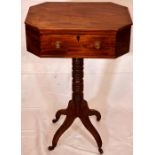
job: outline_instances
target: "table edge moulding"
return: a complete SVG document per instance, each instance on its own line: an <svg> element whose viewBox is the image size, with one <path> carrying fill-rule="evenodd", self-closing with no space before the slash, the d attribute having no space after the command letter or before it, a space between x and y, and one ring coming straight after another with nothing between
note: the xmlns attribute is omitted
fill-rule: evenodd
<svg viewBox="0 0 155 155"><path fill-rule="evenodd" d="M56 113L56 118L52 120L55 124L59 119L61 115L66 115L65 121L60 127L55 134L52 141L52 145L47 148L52 151L57 145L59 139L62 135L71 125L78 116L86 128L92 135L95 139L100 153L103 153L102 146L102 140L98 132L92 124L88 116L96 115L97 122L101 120L101 113L94 109L90 109L86 100L84 100L83 87L83 75L84 77L83 68L84 58L116 58L125 54L129 52L130 37L132 22L129 12L127 7L117 4L110 2L46 2L37 5L31 6L28 11L25 21L26 43L27 52L28 51L39 57L44 58L48 57L51 58L72 58L72 98L69 102L68 107L65 109L58 110Z"/></svg>

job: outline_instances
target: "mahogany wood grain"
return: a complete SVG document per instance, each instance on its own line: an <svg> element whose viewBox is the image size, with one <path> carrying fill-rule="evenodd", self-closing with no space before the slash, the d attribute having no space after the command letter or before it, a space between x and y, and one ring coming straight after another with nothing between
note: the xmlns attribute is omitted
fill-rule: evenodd
<svg viewBox="0 0 155 155"><path fill-rule="evenodd" d="M94 2L90 3L86 2L81 3L79 2L74 3L70 2L47 2L30 7L28 14L25 21L26 27L27 46L27 50L36 55L42 57L60 57L58 58L66 57L89 58L115 58L128 52L129 51L130 35L130 29L132 22L127 7L112 3L108 2ZM56 48L56 42L61 42L61 48ZM100 42L100 48L96 48L95 43ZM77 36L79 36L79 40L77 40Z"/></svg>
<svg viewBox="0 0 155 155"><path fill-rule="evenodd" d="M65 31L77 31L81 30L82 31L89 31L96 30L94 31L117 30L124 26L131 25L131 19L128 12L128 8L127 7L116 4L109 2L91 2L93 3L87 2L55 2L48 2L40 4L33 6L32 5L29 9L28 15L26 19L26 24L36 27L42 31L42 33L46 30L53 31L51 30L58 31L60 30Z"/></svg>

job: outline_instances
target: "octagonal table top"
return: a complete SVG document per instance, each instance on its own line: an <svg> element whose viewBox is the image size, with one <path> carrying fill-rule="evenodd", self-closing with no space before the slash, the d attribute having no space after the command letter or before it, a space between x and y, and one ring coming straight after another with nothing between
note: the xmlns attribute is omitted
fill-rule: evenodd
<svg viewBox="0 0 155 155"><path fill-rule="evenodd" d="M116 31L124 27L132 25L132 21L127 7L119 5L114 3L108 2L60 2L62 3L56 2L47 2L36 5L30 7L25 21L26 24L34 27L40 30L52 30L57 31L58 30L67 31L101 31L112 30Z"/></svg>

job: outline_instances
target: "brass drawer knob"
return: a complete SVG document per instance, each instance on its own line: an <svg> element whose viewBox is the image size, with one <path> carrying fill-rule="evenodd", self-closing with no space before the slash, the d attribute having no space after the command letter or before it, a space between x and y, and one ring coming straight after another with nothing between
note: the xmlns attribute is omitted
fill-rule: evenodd
<svg viewBox="0 0 155 155"><path fill-rule="evenodd" d="M100 41L96 41L94 44L94 46L96 49L100 49L101 47L101 42Z"/></svg>
<svg viewBox="0 0 155 155"><path fill-rule="evenodd" d="M61 41L56 41L55 43L55 47L58 49L61 48Z"/></svg>

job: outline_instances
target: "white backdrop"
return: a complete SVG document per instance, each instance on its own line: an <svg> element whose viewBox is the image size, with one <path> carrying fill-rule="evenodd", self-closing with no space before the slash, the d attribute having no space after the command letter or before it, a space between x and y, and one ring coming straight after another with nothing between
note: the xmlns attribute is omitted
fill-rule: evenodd
<svg viewBox="0 0 155 155"><path fill-rule="evenodd" d="M42 0L22 0L22 155L63 155L65 154L70 155L74 153L74 155L93 155L98 154L98 151L95 140L83 126L81 122L77 119L69 129L63 135L59 141L58 145L54 151L50 152L46 148L50 145L54 134L64 120L64 116L54 125L51 121L54 117L57 110L67 107L68 102L71 97L71 59L42 58L42 59L26 51L25 39L24 22L29 6L43 2ZM100 122L96 122L95 116L90 117L92 122L100 134L103 141L104 155L132 155L132 36L131 38L131 45L129 53L119 58L111 60L103 59L85 59L84 64L85 67L84 72L84 90L85 98L88 102L90 108L98 109L101 112L102 118ZM132 17L132 0L112 0L113 2L128 6Z"/></svg>

